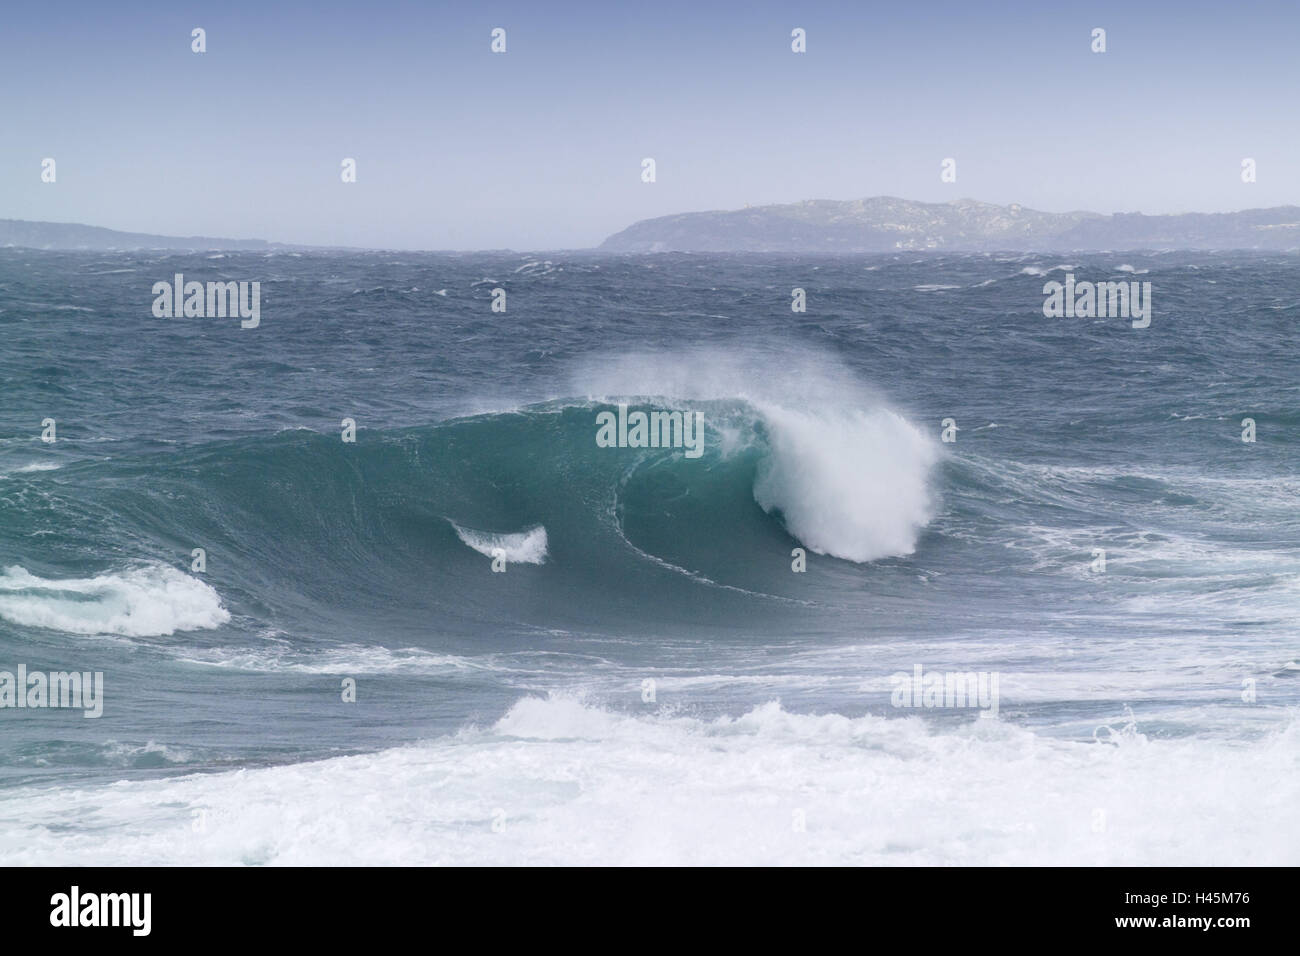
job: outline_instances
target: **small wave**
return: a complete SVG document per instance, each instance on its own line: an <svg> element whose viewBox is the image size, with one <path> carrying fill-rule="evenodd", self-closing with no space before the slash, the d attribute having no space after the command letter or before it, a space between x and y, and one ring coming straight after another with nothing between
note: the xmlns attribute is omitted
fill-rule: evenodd
<svg viewBox="0 0 1300 956"><path fill-rule="evenodd" d="M540 525L522 532L500 534L465 528L451 522L460 540L473 549L489 557L495 557L500 553L508 562L515 563L544 564L548 555L548 542L546 528Z"/></svg>
<svg viewBox="0 0 1300 956"><path fill-rule="evenodd" d="M35 462L16 468L10 473L0 473L0 478L8 477L11 475L26 474L51 471L57 470L62 467L60 464L49 462Z"/></svg>
<svg viewBox="0 0 1300 956"><path fill-rule="evenodd" d="M518 267L513 272L517 274L521 272L531 275L539 274L544 275L559 271L549 259L544 261L529 261Z"/></svg>
<svg viewBox="0 0 1300 956"><path fill-rule="evenodd" d="M425 676L458 673L473 669L493 669L491 664L460 656L436 653L416 648L389 649L381 646L343 645L326 650L279 648L252 649L244 648L191 648L177 655L177 659L185 662L232 670L272 673L277 672L330 675L349 675L399 673Z"/></svg>
<svg viewBox="0 0 1300 956"><path fill-rule="evenodd" d="M88 578L48 579L34 575L18 565L0 571L0 616L11 623L78 634L113 634L131 637L158 637L181 631L215 628L231 619L214 588L171 567L156 565Z"/></svg>
<svg viewBox="0 0 1300 956"><path fill-rule="evenodd" d="M193 757L192 751L155 742L151 740L143 744L130 744L109 739L101 748L102 757L110 763L126 766L131 766L141 763L148 763L155 760L167 763L188 763Z"/></svg>
<svg viewBox="0 0 1300 956"><path fill-rule="evenodd" d="M1031 276L1044 276L1056 271L1068 272L1077 268L1077 266L1070 264L1061 264L1056 266L1045 268L1037 266L1028 266L1021 269L1019 274Z"/></svg>

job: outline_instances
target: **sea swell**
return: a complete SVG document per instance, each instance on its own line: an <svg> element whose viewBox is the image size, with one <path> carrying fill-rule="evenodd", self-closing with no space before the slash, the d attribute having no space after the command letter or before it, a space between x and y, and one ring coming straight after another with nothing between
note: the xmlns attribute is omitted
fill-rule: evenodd
<svg viewBox="0 0 1300 956"><path fill-rule="evenodd" d="M934 511L928 473L938 458L934 443L889 408L793 409L741 399L694 401L634 395L626 400L645 408L689 406L705 419L704 455L689 459L680 448L601 448L595 442L597 414L611 406L592 399L561 400L405 429L361 429L354 443L305 429L214 443L122 463L107 459L64 468L38 497L0 498L0 510L9 506L0 555L11 568L0 581L0 616L16 624L73 632L155 636L220 626L230 619L222 598L255 617L261 607L305 602L335 608L353 598L440 607L449 615L510 610L510 598L494 592L488 568L498 556L517 576L527 570L570 592L579 585L609 588L611 569L620 569L622 586L633 590L675 568L676 588L755 583L730 580L758 548L785 562L795 546L857 564L910 553ZM108 568L86 565L85 552L126 555ZM190 569L191 553L201 546L206 567Z"/></svg>

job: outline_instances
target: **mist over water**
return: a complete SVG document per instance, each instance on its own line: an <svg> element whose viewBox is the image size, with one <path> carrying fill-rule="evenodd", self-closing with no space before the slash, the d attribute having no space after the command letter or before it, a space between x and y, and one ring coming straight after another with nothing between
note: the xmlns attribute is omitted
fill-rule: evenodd
<svg viewBox="0 0 1300 956"><path fill-rule="evenodd" d="M3 249L0 264L0 666L105 672L105 716L85 721L78 712L9 712L0 750L0 858L53 861L322 863L344 843L373 862L1217 863L1251 840L1271 862L1296 863L1297 833L1275 829L1300 792L1294 713L1300 698L1300 472L1300 295L1285 257L1244 254L812 257L354 254L62 254ZM1153 322L1043 318L1043 283L1066 269L1098 281L1140 278L1155 289ZM262 320L153 317L151 283L178 273L205 280L260 279ZM597 413L623 405L703 414L704 454L692 460L679 448L597 447ZM893 707L891 674L926 670L1000 673L1000 714ZM498 808L518 842L492 842ZM808 312L791 313L791 288L807 289ZM508 289L508 312L490 311L493 287ZM194 833L193 810L208 812L216 829ZM357 681L357 703L339 701L343 678ZM43 419L57 420L58 442L40 441ZM1258 442L1241 442L1243 418L1257 421ZM1109 808L1105 834L1091 828L1095 808ZM343 418L356 421L356 443L340 440ZM1207 840L1178 841L1192 821Z"/></svg>

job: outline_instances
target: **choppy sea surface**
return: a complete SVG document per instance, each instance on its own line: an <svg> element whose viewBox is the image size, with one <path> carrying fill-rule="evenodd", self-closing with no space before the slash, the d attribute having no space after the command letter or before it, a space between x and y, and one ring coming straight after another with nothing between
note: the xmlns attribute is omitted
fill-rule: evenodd
<svg viewBox="0 0 1300 956"><path fill-rule="evenodd" d="M72 709L0 707L0 860L8 864L665 863L964 864L1300 864L1300 276L1294 256L1213 253L820 257L343 253L66 253L3 249L0 253L0 670L103 672L103 716ZM155 318L153 285L180 273L189 281L260 281L260 326L244 330L237 318ZM1044 284L1065 278L1152 283L1151 327L1116 318L1044 318ZM596 416L618 407L703 414L704 450L598 446ZM996 717L971 707L898 707L898 679L922 672L997 675ZM807 312L791 311L793 288L806 290Z"/></svg>

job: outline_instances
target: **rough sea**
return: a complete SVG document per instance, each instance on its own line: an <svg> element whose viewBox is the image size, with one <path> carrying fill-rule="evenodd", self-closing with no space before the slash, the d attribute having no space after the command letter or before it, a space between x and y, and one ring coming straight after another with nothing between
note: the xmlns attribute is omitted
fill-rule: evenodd
<svg viewBox="0 0 1300 956"><path fill-rule="evenodd" d="M670 864L1300 864L1300 278L1295 256L1227 253L857 256L336 253L69 253L0 248L0 671L103 673L102 717L73 708L0 706L0 863L11 864ZM1044 283L1065 278L1152 283L1152 320L1044 317ZM259 327L228 317L154 317L154 283L260 281ZM702 415L703 449L599 446L597 417L619 407ZM997 696L976 707L911 696L920 675L978 675Z"/></svg>

